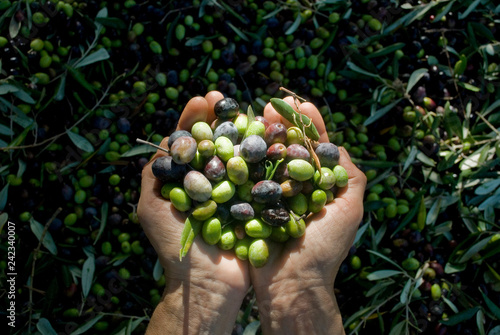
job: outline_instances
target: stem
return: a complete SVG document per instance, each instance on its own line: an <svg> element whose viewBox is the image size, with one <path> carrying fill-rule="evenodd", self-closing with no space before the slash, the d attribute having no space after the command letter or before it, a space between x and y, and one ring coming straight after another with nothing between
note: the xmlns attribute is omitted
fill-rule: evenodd
<svg viewBox="0 0 500 335"><path fill-rule="evenodd" d="M137 143L146 144L163 151L169 154L170 154L170 152L169 150L155 144L138 138L136 140Z"/></svg>
<svg viewBox="0 0 500 335"><path fill-rule="evenodd" d="M59 214L63 208L59 207L45 225L37 247L33 252L33 259L31 272L30 279L30 286L28 287L29 291L29 302L28 306L29 312L29 325L32 321L33 305L33 291L39 292L39 290L35 290L33 286L35 271L35 266L42 243L50 225L53 221Z"/></svg>

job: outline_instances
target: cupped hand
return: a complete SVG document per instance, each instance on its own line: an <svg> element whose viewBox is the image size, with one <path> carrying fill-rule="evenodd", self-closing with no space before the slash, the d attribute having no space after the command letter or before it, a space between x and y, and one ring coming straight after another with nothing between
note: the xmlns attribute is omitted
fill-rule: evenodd
<svg viewBox="0 0 500 335"><path fill-rule="evenodd" d="M248 289L250 284L247 264L235 257L234 252L221 250L215 246L210 246L203 242L201 236L197 236L186 257L179 261L179 255L181 235L187 215L176 210L170 203L161 196L162 183L154 177L151 166L156 158L167 155L165 152L159 150L147 165L143 168L142 175L141 194L138 206L138 214L140 222L147 236L158 254L168 282L178 283L187 281L202 287L208 286L212 289L216 290L219 284L234 293L239 294L243 298ZM177 129L190 131L194 122L203 121L210 123L215 119L214 104L224 96L218 92L210 92L204 97L194 97L187 103L179 121ZM165 138L160 145L166 149L168 138ZM217 287L211 286L213 282Z"/></svg>
<svg viewBox="0 0 500 335"><path fill-rule="evenodd" d="M348 185L340 190L333 201L325 206L322 211L311 216L306 221L307 228L304 236L298 239L290 239L285 243L269 243L269 261L263 268L251 268L250 273L253 286L257 295L257 299L262 301L275 298L278 294L285 297L289 291L292 297L296 295L295 290L305 290L313 286L329 288L332 293L336 275L352 244L363 215L363 196L366 184L366 176L351 161L349 156L344 147L339 147L340 157L339 164L346 169L349 177ZM328 142L328 137L323 119L315 106L308 102L299 104L301 112L311 118L316 126L320 135L320 142ZM283 122L287 127L291 124L285 120L268 104L264 111L264 117L270 122ZM284 99L297 110L291 96Z"/></svg>

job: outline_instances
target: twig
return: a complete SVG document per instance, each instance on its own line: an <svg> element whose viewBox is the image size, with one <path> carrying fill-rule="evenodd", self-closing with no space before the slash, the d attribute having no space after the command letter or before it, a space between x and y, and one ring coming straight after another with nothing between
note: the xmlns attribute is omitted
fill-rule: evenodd
<svg viewBox="0 0 500 335"><path fill-rule="evenodd" d="M101 97L91 109L81 118L70 127L67 129L72 129L81 123L85 119L98 107L99 107L102 102L107 95L109 91L118 79L124 76L124 74L119 75L121 76L116 77L106 89L106 90ZM14 150L23 149L37 147L49 142L57 140L60 137L68 133L65 131L61 133L53 136L41 142L32 144L19 146L5 147L0 148L1 151Z"/></svg>
<svg viewBox="0 0 500 335"><path fill-rule="evenodd" d="M38 256L42 243L50 225L53 221L59 214L63 208L59 207L45 225L37 247L33 252L33 259L31 272L30 279L30 286L28 287L29 291L29 302L28 306L29 312L29 325L32 321L33 305L33 291L39 291L34 289L33 284L34 283L35 267Z"/></svg>
<svg viewBox="0 0 500 335"><path fill-rule="evenodd" d="M493 132L494 132L498 135L500 135L500 132L485 118L480 113L476 112L475 113L493 130Z"/></svg>
<svg viewBox="0 0 500 335"><path fill-rule="evenodd" d="M137 143L146 144L156 148L170 154L170 151L167 149L161 147L153 143L137 138L136 141Z"/></svg>

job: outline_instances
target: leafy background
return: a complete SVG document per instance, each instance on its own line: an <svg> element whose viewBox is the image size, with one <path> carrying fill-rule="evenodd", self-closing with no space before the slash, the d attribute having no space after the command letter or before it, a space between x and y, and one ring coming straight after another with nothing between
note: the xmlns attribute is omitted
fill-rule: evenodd
<svg viewBox="0 0 500 335"><path fill-rule="evenodd" d="M173 130L185 103L192 97L216 89L238 100L244 111L250 104L258 114L272 96L282 96L279 87L283 85L317 105L322 113L332 142L345 146L368 177L364 217L352 248L340 271L335 288L347 334L500 334L499 220L500 186L498 167L500 159L499 20L500 6L489 0L441 1L235 1L231 0L165 1L13 1L1 0L0 5L0 128L1 166L0 213L2 261L2 313L8 309L6 272L12 271L7 247L15 245L16 295L16 326L11 333L142 333L161 296L164 278L157 256L141 230L135 213L140 189L140 172L153 150L134 141L137 137L157 143ZM260 333L255 299L251 290L241 307L234 334ZM9 244L8 227L15 223L16 242Z"/></svg>

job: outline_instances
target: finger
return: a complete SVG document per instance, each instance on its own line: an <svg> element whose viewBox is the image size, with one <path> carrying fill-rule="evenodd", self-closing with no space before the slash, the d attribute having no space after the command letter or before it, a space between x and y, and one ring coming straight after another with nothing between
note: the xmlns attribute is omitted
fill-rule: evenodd
<svg viewBox="0 0 500 335"><path fill-rule="evenodd" d="M327 131L322 117L319 111L312 103L306 102L302 103L298 102L301 113L309 117L313 122L317 129L320 136L319 141L322 142L329 142ZM268 103L264 110L264 117L270 122L268 123L281 122L288 128L294 125L283 117L272 107L271 103ZM296 111L298 112L298 110L293 98L294 97L289 96L282 99L286 102Z"/></svg>
<svg viewBox="0 0 500 335"><path fill-rule="evenodd" d="M218 91L209 91L205 96L205 98L208 104L208 112L206 121L209 125L210 124L217 118L214 111L214 107L216 103L220 100L224 99L224 97L222 93Z"/></svg>
<svg viewBox="0 0 500 335"><path fill-rule="evenodd" d="M177 130L185 130L190 131L194 123L201 121L206 121L207 119L209 109L207 101L204 97L194 97L187 103L181 115L177 126Z"/></svg>
<svg viewBox="0 0 500 335"><path fill-rule="evenodd" d="M152 171L152 165L157 158L168 155L167 153L161 150L157 150L155 154L151 159L144 167L142 171L141 196L141 198L146 197L150 197L151 195L156 196L161 196L161 191L162 183L155 177ZM164 148L168 148L168 137L165 137L160 144L160 147Z"/></svg>
<svg viewBox="0 0 500 335"><path fill-rule="evenodd" d="M356 166L351 160L347 150L343 147L339 147L340 157L339 164L346 169L348 176L348 184L339 191L337 195L337 199L341 199L347 202L346 206L352 206L351 210L357 212L361 219L363 212L363 198L367 181L365 174L359 169Z"/></svg>

